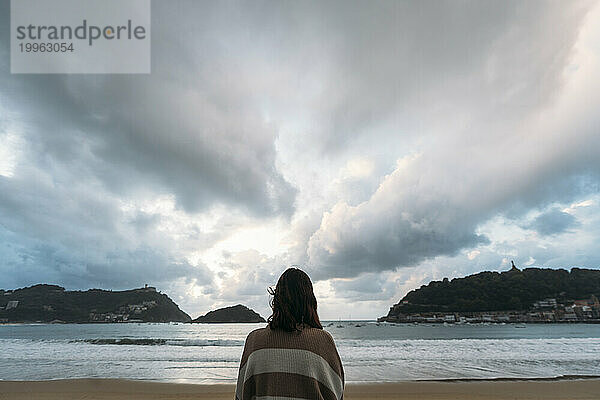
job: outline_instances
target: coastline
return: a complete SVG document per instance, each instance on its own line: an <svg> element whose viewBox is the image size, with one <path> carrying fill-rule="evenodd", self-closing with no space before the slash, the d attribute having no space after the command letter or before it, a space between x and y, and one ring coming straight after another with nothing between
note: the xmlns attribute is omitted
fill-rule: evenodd
<svg viewBox="0 0 600 400"><path fill-rule="evenodd" d="M424 326L433 325L454 325L458 326L479 325L581 325L593 325L600 324L600 319L547 321L486 321L482 320L466 322L433 321L382 321L377 319L375 320L340 320L344 323L366 323L396 325L420 325ZM255 324L258 322L179 322L175 321L165 322L154 322L137 320L119 321L114 322L104 321L81 321L77 322L35 321L0 321L0 326L19 326L28 325L32 326L43 325L129 325L139 324L160 325L213 325L236 324ZM324 320L322 323L337 323L341 321Z"/></svg>
<svg viewBox="0 0 600 400"><path fill-rule="evenodd" d="M348 400L386 399L403 400L413 399L458 400L501 400L516 399L531 400L535 399L558 400L594 400L600 391L600 377L580 378L566 378L474 380L408 381L393 383L348 383L343 397ZM4 400L22 400L26 399L63 400L79 399L94 400L126 400L156 399L167 400L202 399L234 399L235 384L216 384L212 385L115 379L69 379L67 380L33 381L0 381L0 398Z"/></svg>

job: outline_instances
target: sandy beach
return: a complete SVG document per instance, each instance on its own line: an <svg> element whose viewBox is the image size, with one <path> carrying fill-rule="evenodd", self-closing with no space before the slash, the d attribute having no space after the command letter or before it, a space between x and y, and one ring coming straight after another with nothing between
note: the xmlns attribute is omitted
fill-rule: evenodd
<svg viewBox="0 0 600 400"><path fill-rule="evenodd" d="M543 400L598 400L600 391L600 379L588 379L584 380L526 381L412 382L369 384L350 384L346 385L345 398L349 400L386 399L461 400L506 400L510 399ZM74 399L97 400L124 400L151 399L171 400L194 399L233 399L234 385L203 385L105 379L80 379L76 380L41 381L0 381L0 400L23 400L27 399L52 400L69 400Z"/></svg>

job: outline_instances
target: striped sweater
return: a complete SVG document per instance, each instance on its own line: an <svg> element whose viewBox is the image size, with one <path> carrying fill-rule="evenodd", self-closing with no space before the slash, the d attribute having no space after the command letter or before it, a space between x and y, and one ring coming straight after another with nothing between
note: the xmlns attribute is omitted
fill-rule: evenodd
<svg viewBox="0 0 600 400"><path fill-rule="evenodd" d="M236 390L236 400L297 400L301 399L318 400L343 400L344 380L344 373L340 358L331 335L322 329L307 327L299 332L288 332L281 330L272 330L268 327L252 331L247 337L241 360Z"/></svg>

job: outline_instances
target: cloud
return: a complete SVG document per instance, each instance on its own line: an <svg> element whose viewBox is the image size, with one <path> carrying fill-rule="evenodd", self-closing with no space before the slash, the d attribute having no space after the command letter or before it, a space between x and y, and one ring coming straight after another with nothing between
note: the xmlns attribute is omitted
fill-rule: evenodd
<svg viewBox="0 0 600 400"><path fill-rule="evenodd" d="M600 31L596 25L600 8L593 2L390 2L271 2L247 3L181 1L153 4L152 75L10 75L9 70L9 1L0 2L0 106L0 270L10 287L45 281L83 288L98 286L119 288L159 282L194 316L217 306L242 302L268 314L266 288L291 264L305 265L326 300L319 308L336 317L350 306L366 317L369 307L383 307L407 290L431 280L501 267L504 259L561 267L572 263L597 268L596 202L600 187L600 121L596 105L600 103ZM552 207L573 204L561 211Z"/></svg>
<svg viewBox="0 0 600 400"><path fill-rule="evenodd" d="M318 266L315 271L322 280L324 273L330 273L324 277L352 277L366 271L373 272L396 269L396 267L414 265L429 257L453 253L465 247L471 247L487 242L486 238L473 232L477 222L473 214L460 205L460 199L453 200L445 193L431 193L422 197L424 191L433 189L424 181L423 175L412 171L420 171L422 157L414 156L399 161L397 169L386 178L369 200L355 207L340 203L324 216L319 230L310 238L308 250L309 265Z"/></svg>
<svg viewBox="0 0 600 400"><path fill-rule="evenodd" d="M355 301L376 301L387 300L395 295L398 284L397 281L390 279L388 274L367 273L353 279L335 279L331 280L331 287L335 293L337 298L346 298Z"/></svg>
<svg viewBox="0 0 600 400"><path fill-rule="evenodd" d="M554 207L536 217L527 227L528 228L536 230L540 235L554 235L562 233L568 229L577 226L578 223L576 218L572 215L566 212L563 212L559 207Z"/></svg>
<svg viewBox="0 0 600 400"><path fill-rule="evenodd" d="M219 266L220 272L217 279L219 283L211 305L205 304L200 306L202 310L208 311L212 308L232 305L240 302L254 309L266 318L271 312L269 304L270 297L267 288L275 286L280 276L290 265L289 260L279 257L270 257L255 250L247 250L228 254L225 261L221 262Z"/></svg>
<svg viewBox="0 0 600 400"><path fill-rule="evenodd" d="M600 121L590 102L582 102L582 98L597 98L600 79L592 70L598 66L598 53L591 57L586 51L593 45L596 33L585 31L578 37L578 25L585 14L578 10L564 14L554 9L541 17L538 31L525 35L528 28L520 22L529 10L519 9L516 17L506 26L507 30L494 41L494 51L487 53L484 65L505 65L492 71L486 68L464 77L468 96L452 93L447 96L457 103L457 112L469 111L469 117L458 126L451 124L437 130L434 123L427 126L436 135L423 140L424 144L420 151L399 159L395 168L384 178L375 192L364 202L352 206L340 200L324 213L319 229L311 236L307 247L308 263L321 280L336 277L353 277L365 272L387 271L402 267L413 266L440 256L453 256L462 250L489 243L488 237L477 230L479 226L497 215L509 215L516 218L533 208L542 208L552 203L572 201L597 192L600 173L597 127ZM561 31L559 52L554 46L558 43L537 37L541 32L549 32L559 22L574 26ZM521 52L523 43L515 41L517 37L528 37L528 43L538 43L536 58ZM576 76L564 76L570 63L576 63L586 72ZM538 97L529 92L539 85L548 94ZM528 67L524 70L513 63L520 57ZM438 92L444 98L445 87ZM522 87L529 93L519 94ZM549 67L549 56L555 60Z"/></svg>
<svg viewBox="0 0 600 400"><path fill-rule="evenodd" d="M17 177L12 178L0 177L0 234L3 238L0 253L3 259L4 283L10 287L50 281L60 283L73 288L101 287L106 288L119 288L138 287L145 283L159 284L178 279L195 280L199 286L212 284L212 273L202 264L192 264L175 249L184 245L182 238L177 240L165 234L157 234L159 220L168 216L142 216L138 211L132 216L120 200L104 193L99 199L99 192L90 190L94 185L84 181L77 185L65 185L60 183L60 173L43 173L35 168L28 174L22 169ZM205 238L199 235L185 241L198 246ZM183 224L179 229L179 234L185 233Z"/></svg>
<svg viewBox="0 0 600 400"><path fill-rule="evenodd" d="M85 171L115 193L126 196L149 189L174 193L178 205L191 212L202 211L217 203L238 207L260 216L291 215L296 191L277 170L275 163L275 143L278 126L267 121L255 100L254 88L245 85L251 71L236 71L231 58L215 49L202 48L209 45L208 38L219 32L203 32L206 36L204 40L191 41L171 30L174 25L157 23L153 37L153 73L148 76L96 75L10 75L7 56L0 65L0 82L4 90L2 101L14 120L24 127L20 134L36 145L30 151L42 154L46 161L72 166L78 161L86 166ZM172 20L191 21L190 16L181 10ZM4 24L2 48L8 47L8 24ZM74 168L71 179L76 180L87 178ZM176 67L169 60L177 56L182 57ZM154 12L160 16L162 7L157 2ZM215 69L215 63L222 63L223 68ZM191 52L192 42L197 52Z"/></svg>
<svg viewBox="0 0 600 400"><path fill-rule="evenodd" d="M483 116L487 118L515 118L552 99L560 82L561 71L570 53L582 19L589 8L589 3L579 3L567 8L542 2L504 2L500 4L473 2L458 4L449 1L432 4L420 2L384 2L375 7L366 7L359 2L329 2L325 4L304 3L286 11L284 15L294 14L295 27L309 27L320 40L310 46L302 46L296 53L311 59L314 65L309 71L312 78L300 93L308 104L310 121L301 132L310 136L306 146L317 146L326 157L346 156L349 149L365 148L374 141L384 141L396 155L402 144L415 144L431 134L433 128L449 129L456 124L464 125ZM308 36L304 30L298 29L289 34L283 33L285 39L301 34ZM386 149L376 147L380 156L386 154ZM322 83L317 90L309 91L315 86L314 81Z"/></svg>

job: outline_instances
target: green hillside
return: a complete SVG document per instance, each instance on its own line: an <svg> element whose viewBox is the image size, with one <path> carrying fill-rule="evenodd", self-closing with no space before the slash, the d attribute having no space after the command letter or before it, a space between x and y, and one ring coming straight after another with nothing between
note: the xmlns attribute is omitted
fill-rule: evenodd
<svg viewBox="0 0 600 400"><path fill-rule="evenodd" d="M165 294L159 293L153 287L119 291L111 291L96 289L92 289L85 291L67 291L62 287L54 285L40 284L10 291L0 290L0 321L9 322L49 322L57 320L67 322L117 322L133 320L138 320L146 322L165 322L174 321L187 322L192 319L184 312Z"/></svg>
<svg viewBox="0 0 600 400"><path fill-rule="evenodd" d="M254 311L243 305L239 304L237 305L223 308L211 311L206 314L195 319L191 322L200 323L257 323L266 322L264 318Z"/></svg>
<svg viewBox="0 0 600 400"><path fill-rule="evenodd" d="M522 270L513 267L510 271L498 272L483 272L462 278L432 282L408 293L400 302L391 308L390 314L425 312L463 312L488 311L526 310L532 307L533 303L544 298L556 298L559 302L563 301L588 298L593 295L600 297L600 270L572 268L570 272L564 269L552 269L530 268Z"/></svg>

